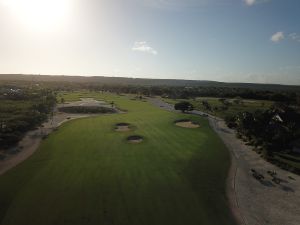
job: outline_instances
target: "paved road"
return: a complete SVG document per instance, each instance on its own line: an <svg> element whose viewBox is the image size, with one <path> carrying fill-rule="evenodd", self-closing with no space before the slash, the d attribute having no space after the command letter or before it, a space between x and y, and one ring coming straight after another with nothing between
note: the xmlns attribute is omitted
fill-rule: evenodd
<svg viewBox="0 0 300 225"><path fill-rule="evenodd" d="M237 219L239 224L254 225L300 225L300 177L287 171L282 170L264 160L248 146L236 138L234 131L228 128L222 119L209 115L208 118L210 125L223 141L230 151L232 163L228 179L228 196L232 210ZM175 111L173 105L168 104L157 98L153 98L148 100L155 105L166 110ZM268 170L277 172L278 176L282 181L279 185L272 182L270 177L267 173ZM261 182L253 178L251 171L252 168L264 175L265 180ZM190 114L203 115L203 112L193 110Z"/></svg>

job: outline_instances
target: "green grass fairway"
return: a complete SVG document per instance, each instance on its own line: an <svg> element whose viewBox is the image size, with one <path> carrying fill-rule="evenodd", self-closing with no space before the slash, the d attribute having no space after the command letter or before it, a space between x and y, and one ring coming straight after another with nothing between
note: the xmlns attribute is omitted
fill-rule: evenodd
<svg viewBox="0 0 300 225"><path fill-rule="evenodd" d="M210 128L207 120L191 115L183 115L164 111L145 102L129 100L127 96L102 95L94 93L75 93L70 95L64 94L65 100L76 100L80 97L93 97L115 102L120 108L129 110L126 114L105 115L91 118L87 118L71 121L61 126L59 130L51 134L41 145L38 151L26 161L4 175L0 177L0 220L2 225L135 225L224 225L235 224L229 211L225 194L225 181L230 163L230 159L228 151L220 139ZM188 129L175 126L172 121L182 118L189 118L199 122L201 126L196 129ZM114 123L123 122L131 123L135 128L129 132L114 132ZM144 142L137 144L126 143L126 137L135 134L144 136Z"/></svg>

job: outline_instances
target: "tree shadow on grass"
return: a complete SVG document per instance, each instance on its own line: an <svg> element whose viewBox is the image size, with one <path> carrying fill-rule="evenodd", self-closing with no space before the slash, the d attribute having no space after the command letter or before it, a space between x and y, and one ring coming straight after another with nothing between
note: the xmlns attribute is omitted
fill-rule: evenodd
<svg viewBox="0 0 300 225"><path fill-rule="evenodd" d="M6 213L18 192L23 189L30 180L34 178L43 167L47 165L47 160L43 160L40 163L41 157L35 158L35 154L33 156L7 172L0 176L0 197L1 201L0 208L0 225L3 220L6 214Z"/></svg>
<svg viewBox="0 0 300 225"><path fill-rule="evenodd" d="M265 180L260 180L260 183L265 186L268 187L275 187L275 186L271 181Z"/></svg>
<svg viewBox="0 0 300 225"><path fill-rule="evenodd" d="M191 186L194 190L198 197L199 203L203 205L204 212L205 218L204 217L205 224L216 225L222 224L223 225L232 225L236 224L235 220L233 216L230 211L229 204L226 194L226 180L229 168L230 163L227 153L203 153L201 150L192 157L187 165L182 172L186 175L185 176L189 181Z"/></svg>
<svg viewBox="0 0 300 225"><path fill-rule="evenodd" d="M294 192L296 191L292 188L284 185L281 185L281 189L286 192Z"/></svg>

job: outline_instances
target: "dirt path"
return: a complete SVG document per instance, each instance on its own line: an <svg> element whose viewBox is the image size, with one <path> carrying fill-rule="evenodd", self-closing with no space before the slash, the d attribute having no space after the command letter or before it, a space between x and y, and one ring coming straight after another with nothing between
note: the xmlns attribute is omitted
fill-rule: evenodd
<svg viewBox="0 0 300 225"><path fill-rule="evenodd" d="M230 151L232 164L229 172L227 193L232 211L238 221L239 224L252 225L300 225L300 177L287 171L285 171L263 160L258 154L251 150L251 147L246 145L235 136L235 132L227 127L225 123L222 119L208 115L210 125L223 141ZM157 99L149 99L154 105L167 110L174 111L173 106L162 101L163 100ZM281 184L276 184L271 181L271 177L267 173L268 170L276 170L278 177L282 180ZM251 171L252 168L264 175L265 180L261 182L253 178ZM191 114L202 115L202 112L194 110Z"/></svg>

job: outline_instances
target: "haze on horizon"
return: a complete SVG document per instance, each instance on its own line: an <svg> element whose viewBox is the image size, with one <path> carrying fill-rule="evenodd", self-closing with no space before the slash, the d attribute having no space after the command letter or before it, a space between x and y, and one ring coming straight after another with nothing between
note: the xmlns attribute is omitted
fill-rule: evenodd
<svg viewBox="0 0 300 225"><path fill-rule="evenodd" d="M0 0L0 73L87 75L94 76L98 75L149 78L208 80L231 82L273 83L300 85L300 2L296 0L166 0L41 0Z"/></svg>

